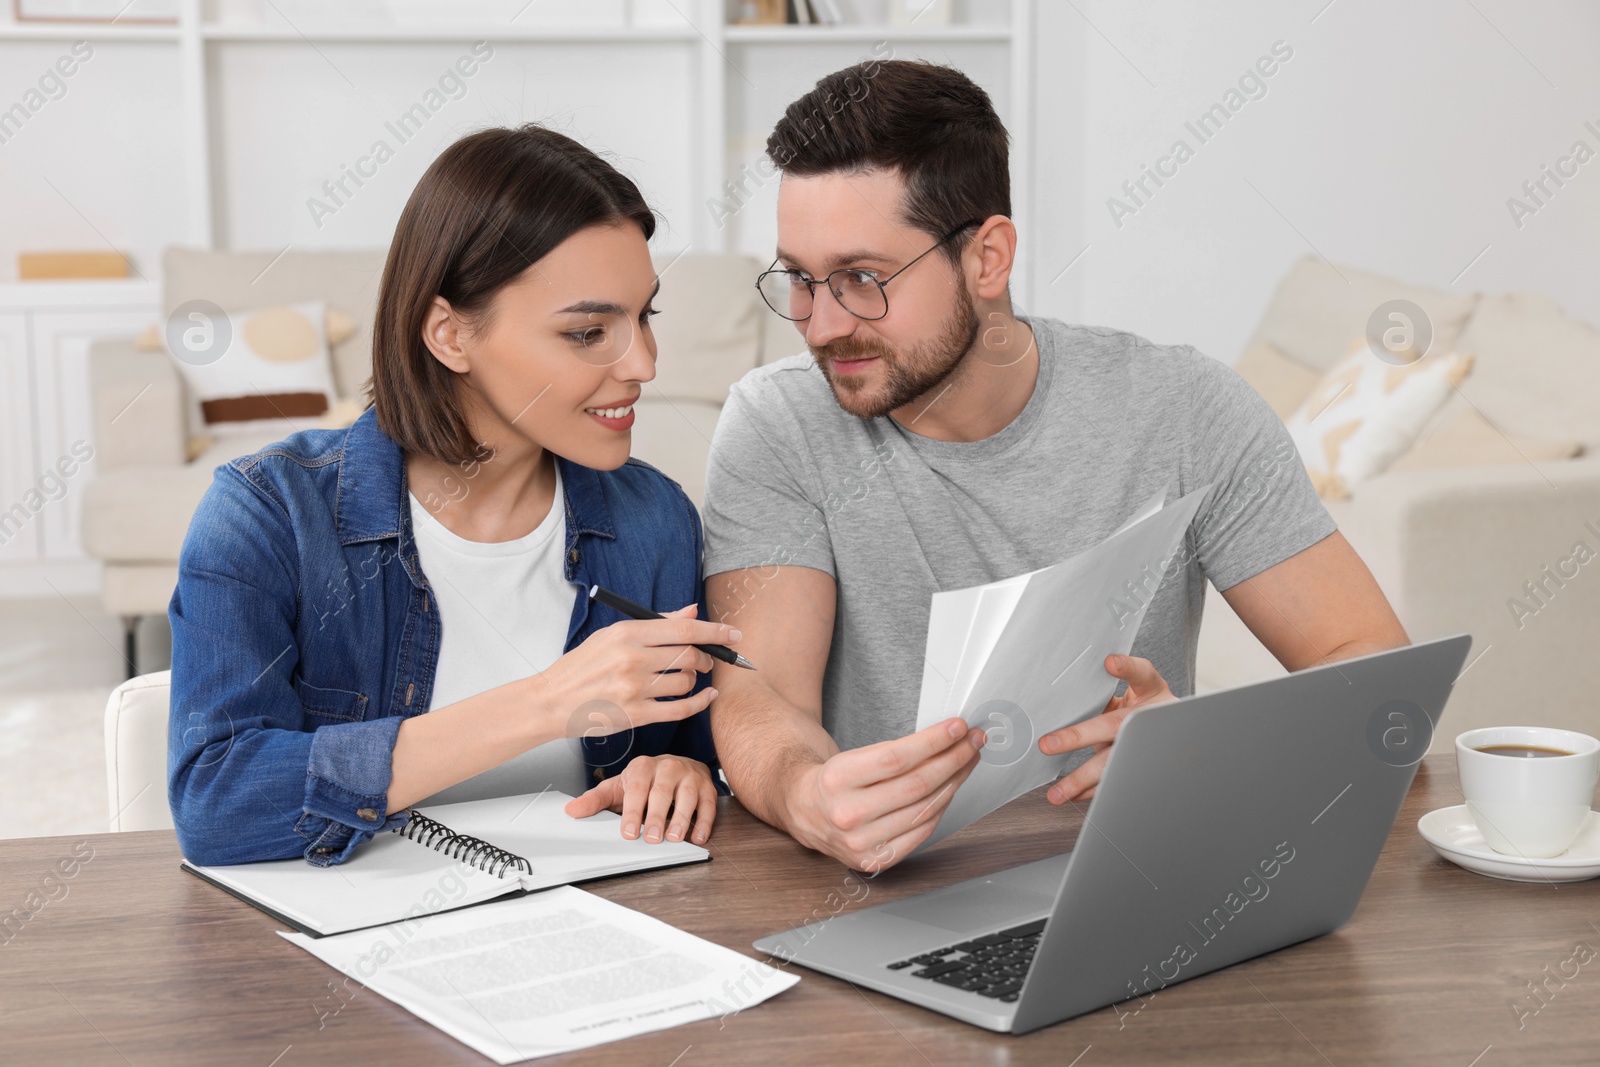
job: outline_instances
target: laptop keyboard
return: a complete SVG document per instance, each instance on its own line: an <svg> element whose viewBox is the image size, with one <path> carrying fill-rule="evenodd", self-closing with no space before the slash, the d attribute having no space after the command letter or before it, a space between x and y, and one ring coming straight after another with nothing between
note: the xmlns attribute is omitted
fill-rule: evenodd
<svg viewBox="0 0 1600 1067"><path fill-rule="evenodd" d="M1046 922L1041 919L932 951L887 965L889 970L902 970L915 966L910 976L926 979L1005 1002L1013 1002L1017 1000Z"/></svg>

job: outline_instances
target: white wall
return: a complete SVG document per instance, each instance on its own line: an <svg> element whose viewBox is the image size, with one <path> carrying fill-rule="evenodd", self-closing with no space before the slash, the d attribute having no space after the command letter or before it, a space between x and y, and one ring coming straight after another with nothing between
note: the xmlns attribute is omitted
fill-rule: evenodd
<svg viewBox="0 0 1600 1067"><path fill-rule="evenodd" d="M386 247L406 199L427 167L448 144L476 128L542 121L603 152L638 183L647 200L665 217L654 246L670 252L690 243L690 122L693 49L682 43L586 46L497 43L475 53L472 42L353 44L323 42L315 50L284 44L229 43L213 65L213 123L224 180L217 244L226 248ZM445 102L419 128L398 126L397 119L432 90ZM332 190L336 201L321 187L359 165L373 177ZM372 149L381 140L394 155L380 164ZM454 63L463 59L471 77L448 78ZM333 213L308 204L314 198Z"/></svg>
<svg viewBox="0 0 1600 1067"><path fill-rule="evenodd" d="M181 85L171 43L124 42L93 44L86 60L72 55L72 41L6 42L0 62L0 111L8 111L33 91L46 101L16 129L6 124L0 158L0 281L15 280L17 252L31 250L131 251L138 269L155 279L160 248L187 229L180 162L182 151L179 124L171 118L180 107ZM61 78L57 61L64 61L73 74ZM40 78L57 78L40 88Z"/></svg>
<svg viewBox="0 0 1600 1067"><path fill-rule="evenodd" d="M1207 3L1077 0L1076 5L1041 3L1040 49L1061 49L1058 67L1081 67L1082 131L1040 128L1040 200L1059 173L1063 191L1081 185L1081 215L1076 227L1064 210L1042 233L1042 261L1064 263L1087 243L1090 249L1062 282L1040 288L1036 310L1135 331L1160 342L1188 342L1230 363L1242 349L1279 276L1307 251L1408 281L1458 292L1532 290L1553 297L1579 318L1600 324L1600 156L1589 163L1518 229L1505 201L1581 139L1599 154L1600 130L1600 68L1593 59L1600 32L1600 7L1580 0L1521 5L1508 0L1417 0L1399 5L1372 0ZM1214 139L1202 144L1183 126L1222 97L1253 62L1281 39L1294 53L1266 83L1266 96L1245 103ZM1105 203L1180 139L1187 139L1195 155L1117 226ZM1041 54L1039 116L1071 111L1075 82Z"/></svg>
<svg viewBox="0 0 1600 1067"><path fill-rule="evenodd" d="M663 218L653 248L666 255L689 245L713 213L696 178L695 115L700 47L697 39L596 43L494 43L489 59L467 41L305 42L288 35L279 40L213 42L206 47L208 107L216 194L213 242L221 248L256 249L387 246L400 210L422 172L447 144L475 128L534 120L554 125L605 154L634 179ZM141 273L158 279L161 250L170 243L192 243L185 193L179 53L172 41L94 43L94 56L10 143L0 144L0 196L7 205L0 233L0 283L14 279L19 250L67 248L127 250ZM1010 72L1001 41L877 45L857 40L834 43L725 43L723 70L728 106L724 130L732 171L760 163L767 134L787 104L832 70L876 57L924 58L960 66L988 89L1003 117L1011 114ZM776 181L747 183L734 212L708 231L734 249L767 256L773 248ZM63 42L0 42L0 110L17 100L73 45ZM475 72L444 90L445 101L414 136L401 140L394 120L419 101L463 58ZM1001 26L1009 16L1009 0L962 0L956 21ZM884 18L883 0L856 0L856 12ZM393 157L375 164L373 148L381 140ZM268 9L268 27L282 29L281 20ZM702 10L691 0L679 0L682 11ZM360 186L347 174L361 167ZM345 181L331 195L323 185Z"/></svg>
<svg viewBox="0 0 1600 1067"><path fill-rule="evenodd" d="M1022 227L1021 241L1034 241L1032 297L1013 291L1023 311L1080 321L1086 275L1094 266L1085 233L1083 142L1085 134L1088 69L1085 60L1087 26L1068 4L1044 2L1037 6L1033 61L1036 90L1032 128L1011 130L1013 140L1031 137L1036 175L1033 198L1033 223Z"/></svg>
<svg viewBox="0 0 1600 1067"><path fill-rule="evenodd" d="M1600 158L1588 164L1518 230L1505 201L1581 138L1600 153L1600 138L1582 124L1600 121L1600 8L1586 0L1554 0L1529 10L1506 0L1419 0L1396 6L1373 0L1236 0L1214 3L1037 0L1035 111L1030 129L1013 128L1036 152L1033 218L1023 222L1036 259L1031 311L1134 330L1161 341L1190 342L1227 361L1236 357L1283 270L1306 251L1436 288L1541 291L1576 315L1600 323L1595 251L1600 235ZM699 214L687 115L693 49L676 43L614 47L504 45L424 132L318 229L305 200L367 149L387 120L427 89L466 44L398 44L373 48L238 43L217 47L211 106L226 178L218 210L218 243L235 247L383 245L419 173L445 141L479 124L552 119L588 142L609 148L667 218L658 246L685 246ZM125 247L152 277L163 245L184 237L178 78L171 44L105 43L43 111L0 151L0 189L8 199L0 234L0 281L13 277L17 249ZM869 46L743 46L729 50L757 87L728 70L730 160L753 161L780 106L825 70L869 55ZM1202 145L1185 128L1280 39L1295 52L1215 138ZM1118 227L1105 203L1184 137L1196 154ZM68 48L64 42L10 43L0 73L0 108L14 101ZM1004 115L1013 110L998 48L961 44L905 50L960 64L992 91ZM765 188L731 221L734 247L758 254L771 243L771 188ZM988 19L1001 9L988 0L972 7Z"/></svg>

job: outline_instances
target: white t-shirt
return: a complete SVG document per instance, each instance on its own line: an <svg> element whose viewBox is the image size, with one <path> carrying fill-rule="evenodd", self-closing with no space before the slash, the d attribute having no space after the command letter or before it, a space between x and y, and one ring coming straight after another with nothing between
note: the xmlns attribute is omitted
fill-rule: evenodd
<svg viewBox="0 0 1600 1067"><path fill-rule="evenodd" d="M429 711L543 671L563 654L577 590L564 576L565 518L559 469L552 506L546 518L530 533L512 541L493 543L469 541L448 530L411 494L410 510L421 567L431 586L442 626L441 646ZM538 792L548 787L576 796L588 787L580 742L577 738L563 738L545 743L479 775L432 795L417 806Z"/></svg>

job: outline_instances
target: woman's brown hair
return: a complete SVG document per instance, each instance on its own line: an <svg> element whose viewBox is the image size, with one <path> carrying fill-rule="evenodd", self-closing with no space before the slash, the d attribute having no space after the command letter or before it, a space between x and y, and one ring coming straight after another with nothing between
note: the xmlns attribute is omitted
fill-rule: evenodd
<svg viewBox="0 0 1600 1067"><path fill-rule="evenodd" d="M470 462L480 454L459 401L457 375L431 355L422 338L424 320L436 295L480 328L487 327L486 314L495 294L574 233L589 226L633 220L649 240L657 222L634 182L578 141L534 123L518 127L485 129L454 142L434 161L418 183L400 216L385 264L373 327L373 373L368 389L380 429L406 451L421 453L449 463Z"/></svg>

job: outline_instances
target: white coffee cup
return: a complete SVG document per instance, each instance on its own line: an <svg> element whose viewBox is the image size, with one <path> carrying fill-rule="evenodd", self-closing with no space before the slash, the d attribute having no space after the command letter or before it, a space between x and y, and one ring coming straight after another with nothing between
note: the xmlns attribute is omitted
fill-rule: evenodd
<svg viewBox="0 0 1600 1067"><path fill-rule="evenodd" d="M1600 771L1600 740L1585 734L1557 728L1508 726L1478 729L1459 734L1455 743L1460 782L1470 813L1489 847L1499 853L1528 858L1549 858L1567 851L1587 820ZM1491 746L1518 746L1561 751L1570 755L1526 757L1480 751Z"/></svg>

